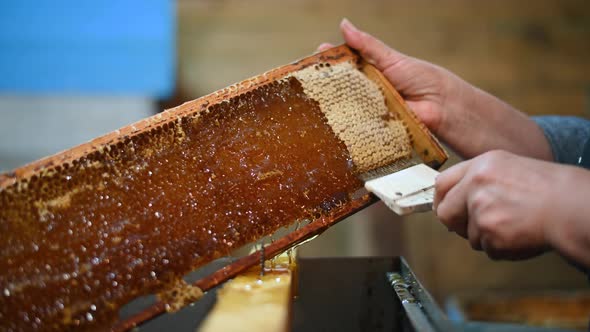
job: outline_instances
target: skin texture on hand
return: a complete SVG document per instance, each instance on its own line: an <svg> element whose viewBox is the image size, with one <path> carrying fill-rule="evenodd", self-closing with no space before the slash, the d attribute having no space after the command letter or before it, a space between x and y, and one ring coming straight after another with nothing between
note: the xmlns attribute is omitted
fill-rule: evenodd
<svg viewBox="0 0 590 332"><path fill-rule="evenodd" d="M499 99L471 85L444 68L405 55L389 47L371 35L358 29L345 19L341 23L340 28L346 43L379 69L405 99L408 105L434 134L464 158L474 158L458 164L441 173L436 182L435 212L440 220L452 231L467 239L475 250L484 250L492 259L525 259L552 249L590 268L590 206L583 197L590 197L590 172L577 167L554 164L550 146L542 131L530 118ZM332 44L321 44L319 50L330 48Z"/></svg>
<svg viewBox="0 0 590 332"><path fill-rule="evenodd" d="M553 247L569 258L590 267L590 224L588 220L590 213L590 208L579 195L590 198L590 172L577 167L561 165L520 156L503 151L491 151L475 158L457 164L440 174L436 181L435 210L440 221L452 231L467 239L474 250L484 250L492 259L524 259L540 254Z"/></svg>
<svg viewBox="0 0 590 332"><path fill-rule="evenodd" d="M552 153L549 145L540 128L528 117L495 97L471 85L444 68L405 55L389 47L379 40L367 33L357 29L345 18L340 26L344 39L349 46L359 51L365 59L375 65L401 94L409 106L434 134L464 158L471 158L490 150L501 149L540 159L552 160ZM332 44L323 44L318 48L322 50L333 46Z"/></svg>

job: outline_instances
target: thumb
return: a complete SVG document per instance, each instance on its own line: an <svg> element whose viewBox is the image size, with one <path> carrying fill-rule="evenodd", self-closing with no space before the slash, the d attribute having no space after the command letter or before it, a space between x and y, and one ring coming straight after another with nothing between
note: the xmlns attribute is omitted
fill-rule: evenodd
<svg viewBox="0 0 590 332"><path fill-rule="evenodd" d="M346 42L349 46L359 51L364 58L377 67L380 71L384 71L389 67L406 57L406 56L392 49L378 39L367 33L356 28L348 19L344 18L340 24L340 28Z"/></svg>

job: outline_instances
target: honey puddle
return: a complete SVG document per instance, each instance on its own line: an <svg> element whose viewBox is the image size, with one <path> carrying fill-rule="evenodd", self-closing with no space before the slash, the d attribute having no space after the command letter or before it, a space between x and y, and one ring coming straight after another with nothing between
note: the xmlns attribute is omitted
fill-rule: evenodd
<svg viewBox="0 0 590 332"><path fill-rule="evenodd" d="M361 186L355 176L353 164L344 144L335 136L315 101L305 95L299 81L293 77L261 87L203 111L139 134L68 164L0 190L0 330L60 330L109 325L114 321L121 306L138 296L155 293L167 288L189 271L295 221L314 217L349 199L349 194Z"/></svg>

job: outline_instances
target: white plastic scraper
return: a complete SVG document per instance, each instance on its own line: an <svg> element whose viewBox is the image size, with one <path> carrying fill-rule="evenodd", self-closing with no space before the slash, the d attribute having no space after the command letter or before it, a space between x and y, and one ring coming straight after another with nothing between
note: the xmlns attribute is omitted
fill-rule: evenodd
<svg viewBox="0 0 590 332"><path fill-rule="evenodd" d="M365 183L365 188L377 196L391 209L399 215L405 215L416 212L422 212L431 210L434 197L434 192L435 178L440 173L423 164L418 164L394 173L370 180Z"/></svg>

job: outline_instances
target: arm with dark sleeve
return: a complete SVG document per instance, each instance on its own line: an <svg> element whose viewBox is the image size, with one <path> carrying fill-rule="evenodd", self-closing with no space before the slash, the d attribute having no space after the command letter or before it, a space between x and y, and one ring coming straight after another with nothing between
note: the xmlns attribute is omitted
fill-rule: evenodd
<svg viewBox="0 0 590 332"><path fill-rule="evenodd" d="M590 121L581 118L573 117L549 116L540 116L538 117L533 117L534 121L540 126L550 144L554 159L556 162L564 164L577 165L587 168L590 164L588 163L590 148ZM590 281L590 270L582 265L571 260L568 260L576 267L587 274ZM581 164L582 157L586 160Z"/></svg>
<svg viewBox="0 0 590 332"><path fill-rule="evenodd" d="M583 154L584 146L590 138L590 121L582 118L566 116L539 116L533 118L543 131L551 147L554 160L559 163L574 165L578 164L580 156Z"/></svg>

